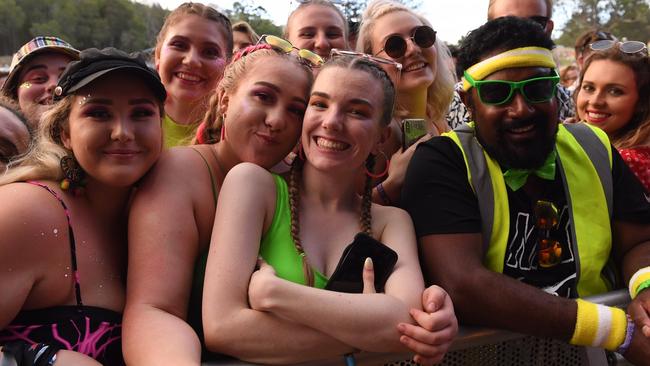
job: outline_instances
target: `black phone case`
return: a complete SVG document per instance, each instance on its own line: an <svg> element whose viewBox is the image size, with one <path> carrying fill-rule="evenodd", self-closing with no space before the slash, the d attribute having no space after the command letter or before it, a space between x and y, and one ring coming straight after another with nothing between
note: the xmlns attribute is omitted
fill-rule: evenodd
<svg viewBox="0 0 650 366"><path fill-rule="evenodd" d="M354 293L361 293L363 290L363 283L362 276L365 259L368 257L372 258L375 277L375 288L377 292L383 292L385 284L397 261L398 257L397 253L387 246L368 235L364 233L358 233L351 244L346 247L334 272L326 285L325 289L339 292Z"/></svg>

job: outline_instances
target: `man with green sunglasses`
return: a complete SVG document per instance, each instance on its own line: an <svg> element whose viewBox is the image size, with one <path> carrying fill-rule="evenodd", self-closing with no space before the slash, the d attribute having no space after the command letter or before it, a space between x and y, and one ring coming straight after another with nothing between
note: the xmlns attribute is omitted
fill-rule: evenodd
<svg viewBox="0 0 650 366"><path fill-rule="evenodd" d="M461 324L501 329L544 338L551 338L577 346L597 347L621 353L634 364L647 364L650 356L650 203L640 183L630 171L602 131L582 123L567 125L560 124L556 94L558 78L551 52L553 43L541 27L528 20L514 17L504 17L492 20L469 34L462 44L458 60L465 72L460 96L472 115L472 122L418 146L409 166L402 194L402 205L413 217L420 248L420 258L428 285L435 283L446 289L452 298ZM628 284L632 299L627 311L586 301L581 298L607 292ZM513 363L531 364L530 357ZM544 364L552 362L550 358L534 362Z"/></svg>

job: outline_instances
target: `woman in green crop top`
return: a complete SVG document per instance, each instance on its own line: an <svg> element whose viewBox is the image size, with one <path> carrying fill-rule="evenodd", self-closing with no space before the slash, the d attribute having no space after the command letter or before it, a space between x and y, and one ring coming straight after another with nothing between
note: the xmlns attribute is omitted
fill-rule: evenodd
<svg viewBox="0 0 650 366"><path fill-rule="evenodd" d="M207 131L210 138L217 136L218 142L209 140L210 144L174 148L164 151L158 163L140 186L132 202L129 221L129 257L127 297L124 319L124 354L127 364L142 365L199 365L201 357L201 331L188 325L188 317L201 319L200 298L203 275L194 275L202 254L207 254L219 190L225 175L233 166L242 162L251 162L267 170L282 160L295 145L300 135L302 121L313 77L310 69L299 62L294 56L272 50L268 46L254 48L234 58L226 69L217 89L217 97L212 109L216 117L208 120L218 122L225 138L219 140L219 130L208 126ZM190 300L191 288L195 282L199 298L195 308Z"/></svg>
<svg viewBox="0 0 650 366"><path fill-rule="evenodd" d="M401 209L371 204L371 179L367 177L364 193L359 196L356 183L364 167L371 171L377 151L388 136L387 128L393 107L394 88L386 72L365 57L342 56L333 58L320 71L313 86L304 120L301 140L302 158L296 158L287 180L252 164L242 164L232 169L225 180L216 214L206 272L203 299L203 323L208 349L255 363L291 363L311 361L359 351L384 352L401 352L415 350L411 341L419 336L411 331L436 333L428 341L428 346L438 347L438 354L416 355L416 360L427 364L440 360L458 329L449 297L436 315L439 321L430 330L413 326L415 317L420 322L423 280L418 261L415 233L409 216ZM371 276L372 263L366 262L364 269L364 294L338 293L322 289L333 272L345 247L359 231L366 232L398 252L398 261L385 286L385 293L375 293ZM443 289L433 288L428 290L444 297Z"/></svg>
<svg viewBox="0 0 650 366"><path fill-rule="evenodd" d="M168 15L158 35L154 55L154 62L168 95L165 105L165 114L162 125L164 134L164 148L189 145L201 119L206 112L209 98L213 93L232 55L233 39L230 21L226 16L210 6L194 2L187 2L180 5Z"/></svg>

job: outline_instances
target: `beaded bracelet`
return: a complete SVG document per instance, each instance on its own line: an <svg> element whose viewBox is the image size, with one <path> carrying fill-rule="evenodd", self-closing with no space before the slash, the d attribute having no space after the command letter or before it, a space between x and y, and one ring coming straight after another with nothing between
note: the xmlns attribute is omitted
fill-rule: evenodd
<svg viewBox="0 0 650 366"><path fill-rule="evenodd" d="M390 198L384 189L382 182L380 182L374 187L376 188L379 195L379 196L384 203L385 205L392 206L392 202Z"/></svg>
<svg viewBox="0 0 650 366"><path fill-rule="evenodd" d="M631 298L634 299L638 294L642 290L650 287L650 266L643 268L639 269L631 278L629 282L629 293Z"/></svg>
<svg viewBox="0 0 650 366"><path fill-rule="evenodd" d="M630 315L628 314L626 315L627 319L627 325L626 334L624 342L620 345L616 352L622 355L625 354L629 347L631 343L635 330L635 324Z"/></svg>

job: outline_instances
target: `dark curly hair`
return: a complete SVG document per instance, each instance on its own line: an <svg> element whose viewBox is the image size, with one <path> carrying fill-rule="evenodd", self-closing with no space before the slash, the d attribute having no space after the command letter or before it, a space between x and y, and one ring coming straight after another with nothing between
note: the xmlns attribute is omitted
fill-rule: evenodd
<svg viewBox="0 0 650 366"><path fill-rule="evenodd" d="M464 70L484 59L486 54L493 54L497 51L506 51L512 49L523 47L540 47L550 49L554 47L553 41L548 37L540 26L532 20L510 16L490 20L480 27L470 32L462 42L458 55L457 63Z"/></svg>

